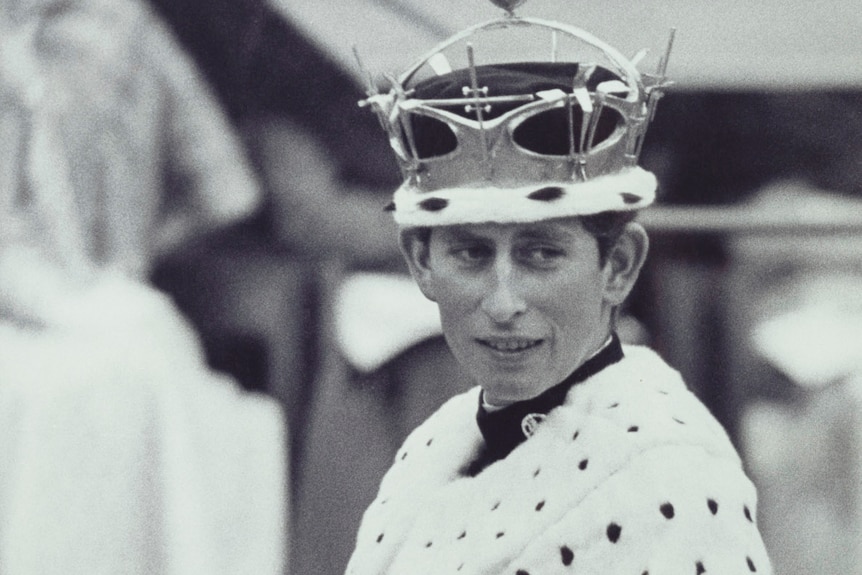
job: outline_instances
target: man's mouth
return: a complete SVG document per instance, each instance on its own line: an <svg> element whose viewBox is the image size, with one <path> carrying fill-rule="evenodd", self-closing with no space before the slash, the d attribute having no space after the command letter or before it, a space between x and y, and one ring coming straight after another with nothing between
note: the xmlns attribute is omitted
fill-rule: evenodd
<svg viewBox="0 0 862 575"><path fill-rule="evenodd" d="M501 353L519 353L539 346L543 341L542 339L520 338L508 338L479 338L477 341L484 346Z"/></svg>

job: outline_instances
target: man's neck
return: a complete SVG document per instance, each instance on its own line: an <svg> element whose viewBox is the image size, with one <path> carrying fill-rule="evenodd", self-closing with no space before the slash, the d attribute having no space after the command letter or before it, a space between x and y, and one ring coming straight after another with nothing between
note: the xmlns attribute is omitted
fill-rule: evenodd
<svg viewBox="0 0 862 575"><path fill-rule="evenodd" d="M482 407L489 413L501 410L512 404L518 402L513 402L500 404L496 404L488 401L484 392L482 394ZM573 371L575 371L582 365L596 356L609 345L610 345L613 340L613 336L609 334L602 344L591 354L582 361Z"/></svg>

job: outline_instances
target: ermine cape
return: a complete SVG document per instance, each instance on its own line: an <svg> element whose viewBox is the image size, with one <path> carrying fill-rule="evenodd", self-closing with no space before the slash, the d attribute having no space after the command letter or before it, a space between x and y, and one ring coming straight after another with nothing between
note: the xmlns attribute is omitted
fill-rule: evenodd
<svg viewBox="0 0 862 575"><path fill-rule="evenodd" d="M625 346L625 358L571 388L562 406L551 411L535 433L506 457L472 477L465 473L484 443L475 420L479 387L451 399L408 437L383 480L377 498L366 511L347 571L348 575L497 574L525 575L572 574L668 575L710 573L734 574L771 573L770 563L756 525L756 493L726 432L697 398L688 390L678 373L646 347Z"/></svg>

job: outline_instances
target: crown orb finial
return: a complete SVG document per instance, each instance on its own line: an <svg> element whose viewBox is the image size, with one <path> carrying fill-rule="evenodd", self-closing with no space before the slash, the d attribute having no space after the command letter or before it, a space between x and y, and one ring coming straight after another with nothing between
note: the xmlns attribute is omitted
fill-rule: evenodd
<svg viewBox="0 0 862 575"><path fill-rule="evenodd" d="M491 2L497 6L502 8L508 12L509 14L513 14L514 10L525 2L527 0L491 0Z"/></svg>

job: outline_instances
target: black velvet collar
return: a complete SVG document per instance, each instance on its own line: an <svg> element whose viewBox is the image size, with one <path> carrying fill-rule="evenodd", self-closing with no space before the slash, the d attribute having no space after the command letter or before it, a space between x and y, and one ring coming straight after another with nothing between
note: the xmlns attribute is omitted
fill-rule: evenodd
<svg viewBox="0 0 862 575"><path fill-rule="evenodd" d="M484 391L479 397L479 407L476 418L480 430L485 440L485 452L476 463L480 467L472 466L474 474L492 462L504 458L521 443L527 439L523 426L524 419L531 414L547 415L552 409L562 405L570 388L622 359L624 355L619 337L614 332L610 342L595 355L585 362L561 382L533 398L512 404L500 410L489 412L483 406Z"/></svg>

